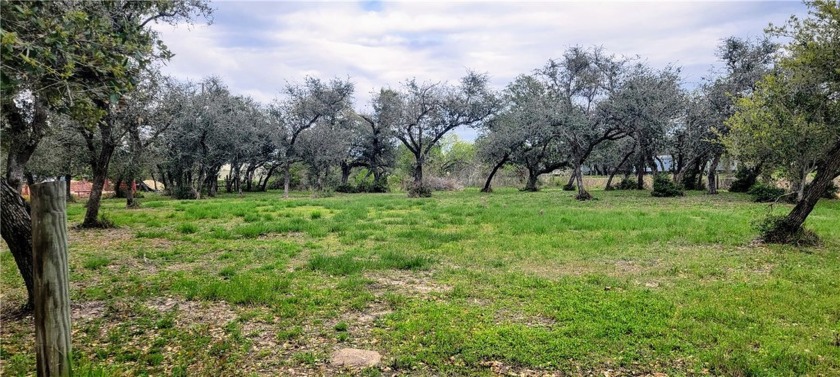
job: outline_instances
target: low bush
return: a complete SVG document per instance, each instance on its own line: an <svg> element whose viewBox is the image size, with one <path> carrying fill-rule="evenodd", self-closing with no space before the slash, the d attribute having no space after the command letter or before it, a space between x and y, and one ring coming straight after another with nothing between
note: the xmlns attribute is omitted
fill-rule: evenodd
<svg viewBox="0 0 840 377"><path fill-rule="evenodd" d="M622 179L620 183L616 186L614 186L615 189L620 190L635 190L637 187L637 183L635 179L631 178L624 178L626 179Z"/></svg>
<svg viewBox="0 0 840 377"><path fill-rule="evenodd" d="M663 173L659 173L654 178L652 196L657 197L670 197L683 196L684 194L682 187L674 183L667 174Z"/></svg>
<svg viewBox="0 0 840 377"><path fill-rule="evenodd" d="M348 184L344 184L340 185L335 188L335 192L342 193L355 193L359 192L356 187L353 186Z"/></svg>
<svg viewBox="0 0 840 377"><path fill-rule="evenodd" d="M409 197L431 197L432 193L431 187L426 184L420 183L421 184L410 183L407 190Z"/></svg>
<svg viewBox="0 0 840 377"><path fill-rule="evenodd" d="M755 202L774 202L778 200L785 195L785 190L772 185L767 184L763 183L756 183L748 190L748 194L750 194Z"/></svg>
<svg viewBox="0 0 840 377"><path fill-rule="evenodd" d="M731 184L728 191L733 192L747 192L756 184L757 176L753 169L749 169L742 166L737 169L735 176L735 180Z"/></svg>
<svg viewBox="0 0 840 377"><path fill-rule="evenodd" d="M362 181L356 186L348 184L340 185L335 188L335 192L346 193L385 193L389 191L388 185L384 182L374 182Z"/></svg>
<svg viewBox="0 0 840 377"><path fill-rule="evenodd" d="M173 198L178 199L197 199L196 192L195 192L192 187L188 186L179 186L174 188L171 193Z"/></svg>
<svg viewBox="0 0 840 377"><path fill-rule="evenodd" d="M362 193L385 193L389 191L388 183L383 180L377 182L375 181L371 182L365 181L360 182L356 188L356 191Z"/></svg>

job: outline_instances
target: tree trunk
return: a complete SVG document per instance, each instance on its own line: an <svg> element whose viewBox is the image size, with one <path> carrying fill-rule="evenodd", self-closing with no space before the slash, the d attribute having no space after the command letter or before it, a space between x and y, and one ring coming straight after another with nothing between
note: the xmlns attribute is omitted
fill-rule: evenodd
<svg viewBox="0 0 840 377"><path fill-rule="evenodd" d="M613 189L611 185L612 181L614 177L621 168L632 155L632 154L636 151L632 150L630 152L625 155L621 161L611 172L608 178L608 180L605 187L605 190L608 191Z"/></svg>
<svg viewBox="0 0 840 377"><path fill-rule="evenodd" d="M423 172L424 156L420 155L415 155L416 159L415 165L413 171L413 182L416 187L421 187L423 183Z"/></svg>
<svg viewBox="0 0 840 377"><path fill-rule="evenodd" d="M247 180L245 190L250 192L252 189L253 171L254 173L255 168L253 164L251 164L247 168L245 176Z"/></svg>
<svg viewBox="0 0 840 377"><path fill-rule="evenodd" d="M275 170L276 170L277 166L273 164L271 168L269 169L263 182L260 188L260 191L265 192L267 191L267 185L269 181L270 178Z"/></svg>
<svg viewBox="0 0 840 377"><path fill-rule="evenodd" d="M218 179L218 175L216 174L212 174L208 176L207 181L207 196L210 197L215 197L217 192Z"/></svg>
<svg viewBox="0 0 840 377"><path fill-rule="evenodd" d="M492 192L491 184L492 180L499 169L508 161L509 155L507 154L496 164L495 164L489 175L486 180L484 185L481 191L487 193Z"/></svg>
<svg viewBox="0 0 840 377"><path fill-rule="evenodd" d="M663 161L659 156L655 156L654 159L653 163L657 170L661 170L664 174L667 170Z"/></svg>
<svg viewBox="0 0 840 377"><path fill-rule="evenodd" d="M348 185L349 179L350 174L352 170L352 166L351 165L346 163L347 162L341 162L341 179L340 183L343 187L344 186Z"/></svg>
<svg viewBox="0 0 840 377"><path fill-rule="evenodd" d="M574 176L576 183L578 187L578 193L576 197L577 200L583 201L592 199L592 196L586 190L583 184L582 177L582 169L580 163L576 163L574 170Z"/></svg>
<svg viewBox="0 0 840 377"><path fill-rule="evenodd" d="M797 180L794 184L794 188L796 192L796 202L803 200L805 192L807 186L807 182L809 170L807 169L803 169L799 171L799 176Z"/></svg>
<svg viewBox="0 0 840 377"><path fill-rule="evenodd" d="M683 184L683 181L687 172L690 167L682 166L680 166L680 167L675 173L673 179L675 183L679 184ZM682 165L683 162L680 162L680 165ZM690 160L688 164L691 164Z"/></svg>
<svg viewBox="0 0 840 377"><path fill-rule="evenodd" d="M121 188L123 181L123 177L119 176L114 184L114 188L115 198L121 198L126 197L124 192Z"/></svg>
<svg viewBox="0 0 840 377"><path fill-rule="evenodd" d="M538 187L537 186L539 174L536 171L529 168L528 171L528 176L525 188L522 190L527 191L534 191L532 192L538 191Z"/></svg>
<svg viewBox="0 0 840 377"><path fill-rule="evenodd" d="M66 183L66 193L67 201L70 202L75 202L75 198L72 196L71 187L72 176L71 174L67 174L63 177Z"/></svg>
<svg viewBox="0 0 840 377"><path fill-rule="evenodd" d="M131 185L126 191L126 209L133 209L140 208L140 203L136 199L135 195L136 191L136 184L133 179Z"/></svg>
<svg viewBox="0 0 840 377"><path fill-rule="evenodd" d="M30 115L28 110L18 108L11 97L2 98L2 111L8 127L4 126L2 138L9 141L6 165L6 183L19 193L24 183L24 167L36 149L39 142L46 134L49 128L47 107L38 98L34 98L34 112Z"/></svg>
<svg viewBox="0 0 840 377"><path fill-rule="evenodd" d="M645 167L644 158L640 157L637 163L636 169L637 179L637 190L644 190L644 183Z"/></svg>
<svg viewBox="0 0 840 377"><path fill-rule="evenodd" d="M572 174L571 174L567 183L564 187L563 185L563 190L570 191L575 190L576 172L573 170Z"/></svg>
<svg viewBox="0 0 840 377"><path fill-rule="evenodd" d="M658 166L656 161L656 157L652 155L651 155L646 159L646 163L651 169L652 176L654 176L658 175L659 171L659 166Z"/></svg>
<svg viewBox="0 0 840 377"><path fill-rule="evenodd" d="M34 151L34 146L31 151L18 151L18 153L13 153L10 149L8 157L6 171L6 179L9 185L13 188L15 192L20 192L25 182L24 169L25 162L21 161L28 161Z"/></svg>
<svg viewBox="0 0 840 377"><path fill-rule="evenodd" d="M84 220L82 226L84 228L94 228L102 226L98 219L101 200L107 173L107 161L104 169L102 166L98 166L94 169L94 173L90 195L87 204L87 208Z"/></svg>
<svg viewBox="0 0 840 377"><path fill-rule="evenodd" d="M766 240L772 242L777 241L788 242L795 239L796 234L801 231L802 225L830 184L840 173L840 142L837 142L826 156L825 162L819 167L815 178L807 188L804 195L803 199L799 201L791 211L772 233L776 234L778 239L770 240Z"/></svg>
<svg viewBox="0 0 840 377"><path fill-rule="evenodd" d="M114 130L110 120L107 116L105 120L101 120L98 126L100 137L100 147L97 154L96 151L93 134L84 132L82 134L85 139L90 156L90 164L93 175L93 181L89 199L87 203L87 208L84 220L82 224L82 228L93 228L102 226L98 219L101 199L112 155L117 145L117 141L112 139ZM106 105L100 105L100 108L107 108Z"/></svg>
<svg viewBox="0 0 840 377"><path fill-rule="evenodd" d="M283 167L284 173L284 193L283 197L288 198L289 196L290 180L290 165L289 163L285 163Z"/></svg>
<svg viewBox="0 0 840 377"><path fill-rule="evenodd" d="M684 153L680 152L676 155L676 159L672 154L672 160L674 160L674 169L675 179L677 174L680 174L683 170L685 166L684 165L685 160L684 162L685 157Z"/></svg>
<svg viewBox="0 0 840 377"><path fill-rule="evenodd" d="M27 311L32 310L34 303L34 290L32 251L31 225L30 208L28 204L12 186L8 184L7 179L0 179L0 209L3 213L0 217L0 232L10 251L22 276L27 292L27 301L24 307Z"/></svg>
<svg viewBox="0 0 840 377"><path fill-rule="evenodd" d="M315 169L311 174L309 179L311 180L311 176L314 176L314 183L312 186L313 191L322 191L323 187L323 182L322 175L319 170Z"/></svg>
<svg viewBox="0 0 840 377"><path fill-rule="evenodd" d="M159 172L161 181L164 186L163 193L163 195L171 195L171 180L168 176L166 171L159 165L157 165L157 168ZM157 190L158 189L156 183L157 182L155 179L155 189ZM154 181L154 177L153 175L153 179Z"/></svg>
<svg viewBox="0 0 840 377"><path fill-rule="evenodd" d="M716 172L720 159L721 155L718 153L714 155L714 156L710 165L708 175L708 194L713 195L718 194L717 185L717 176Z"/></svg>

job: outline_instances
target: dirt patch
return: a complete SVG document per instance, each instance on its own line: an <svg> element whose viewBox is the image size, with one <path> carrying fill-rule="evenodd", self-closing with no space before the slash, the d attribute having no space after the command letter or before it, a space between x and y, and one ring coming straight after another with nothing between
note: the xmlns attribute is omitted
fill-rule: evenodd
<svg viewBox="0 0 840 377"><path fill-rule="evenodd" d="M632 260L620 260L615 262L615 273L618 275L635 275L639 274L643 271L643 267L636 262Z"/></svg>
<svg viewBox="0 0 840 377"><path fill-rule="evenodd" d="M114 273L120 272L124 268L129 271L141 273L143 275L152 275L158 273L158 267L154 264L155 263L144 256L139 258L121 258L114 260L107 266L108 270Z"/></svg>
<svg viewBox="0 0 840 377"><path fill-rule="evenodd" d="M237 315L231 306L224 302L207 302L191 301L170 297L159 297L146 302L146 306L162 313L167 313L177 309L178 311L177 322L190 323L219 323L223 324L235 319Z"/></svg>
<svg viewBox="0 0 840 377"><path fill-rule="evenodd" d="M135 239L135 231L125 228L99 229L79 229L71 226L68 237L68 240L71 247L77 246L80 247L94 245L96 249L107 250L111 250L118 245L122 245L131 240Z"/></svg>
<svg viewBox="0 0 840 377"><path fill-rule="evenodd" d="M506 364L500 361L486 361L481 363L481 366L487 367L493 375L500 376L510 376L533 377L548 377L561 376L566 375L559 372L550 372L518 367Z"/></svg>
<svg viewBox="0 0 840 377"><path fill-rule="evenodd" d="M85 322L97 319L103 317L106 311L106 307L104 301L87 301L85 302L75 302L71 303L71 318L73 322Z"/></svg>
<svg viewBox="0 0 840 377"><path fill-rule="evenodd" d="M365 277L373 281L369 287L375 296L380 296L387 292L404 294L410 296L428 297L435 294L446 293L451 291L453 287L433 281L431 273L427 272L391 271L378 271L365 274Z"/></svg>
<svg viewBox="0 0 840 377"><path fill-rule="evenodd" d="M367 367L371 367L379 364L381 360L381 356L378 352L374 351L360 349L344 348L334 352L331 356L330 363L335 366L356 367L356 368Z"/></svg>

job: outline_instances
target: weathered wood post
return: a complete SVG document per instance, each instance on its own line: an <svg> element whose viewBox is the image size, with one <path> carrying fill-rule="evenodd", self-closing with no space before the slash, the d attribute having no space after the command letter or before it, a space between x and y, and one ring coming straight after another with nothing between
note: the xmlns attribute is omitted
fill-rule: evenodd
<svg viewBox="0 0 840 377"><path fill-rule="evenodd" d="M69 273L67 243L65 182L47 182L32 186L31 206L32 212L32 236L34 277L37 376L71 376L71 334L69 288Z"/></svg>

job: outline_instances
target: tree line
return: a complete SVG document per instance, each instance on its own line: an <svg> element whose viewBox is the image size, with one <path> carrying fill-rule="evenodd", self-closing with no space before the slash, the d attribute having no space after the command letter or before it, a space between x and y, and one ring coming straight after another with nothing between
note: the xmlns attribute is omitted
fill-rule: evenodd
<svg viewBox="0 0 840 377"><path fill-rule="evenodd" d="M809 17L768 29L766 37L755 39L725 38L716 51L722 66L693 90L684 89L679 67L654 68L640 58L621 57L598 47L575 46L528 73L521 74L501 90L493 90L487 74L468 71L458 82L424 82L412 78L373 93L365 111L358 111L352 79L307 77L286 85L269 104L233 93L219 78L212 77L196 82L183 82L161 75L158 65L173 56L150 25L156 22L178 23L212 19L212 8L203 0L164 0L151 2L111 1L4 2L2 6L2 81L3 235L23 272L27 267L27 246L17 241L26 235L25 222L29 210L19 194L22 184L49 177L90 176L93 184L82 227L104 227L99 208L106 181L111 178L131 209L139 205L131 189L121 193L119 184L147 176L163 183L167 194L186 200L215 195L220 189L231 192L266 190L274 184L287 195L302 171L313 189L388 191L388 178L403 161L409 196L431 196L426 169L441 155L441 143L458 127L472 127L478 134L473 155L487 170L483 191L491 191L494 174L509 165L525 171L525 190L537 190L540 176L562 168L572 172L566 186L581 200L591 199L582 177L585 170L596 170L608 175L607 186L643 188L645 173L669 173L675 185L691 189L704 187L710 195L718 192L717 168L726 155L739 161L738 183L732 188L747 190L762 178L779 174L792 183L797 208L773 227L786 240L796 234L821 193L840 172L840 142L837 69L840 7L833 1L808 1ZM351 185L351 175L362 173L363 188ZM787 44L774 44L772 37L785 37ZM670 167L661 160L669 156ZM614 185L615 175L624 177Z"/></svg>

